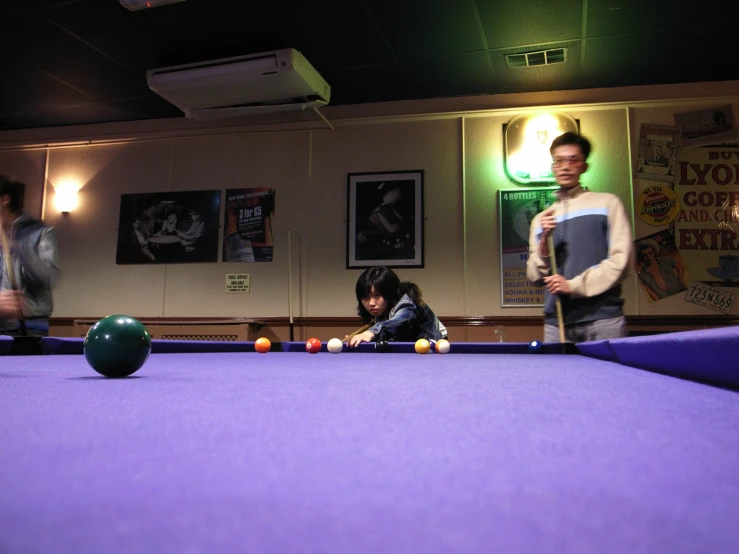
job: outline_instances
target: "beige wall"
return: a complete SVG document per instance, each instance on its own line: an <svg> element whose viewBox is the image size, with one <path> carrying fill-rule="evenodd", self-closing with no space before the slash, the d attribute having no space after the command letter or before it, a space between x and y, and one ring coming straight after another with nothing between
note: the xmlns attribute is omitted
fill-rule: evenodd
<svg viewBox="0 0 739 554"><path fill-rule="evenodd" d="M592 140L594 149L584 183L593 190L618 193L632 215L632 161L641 123L672 124L672 113L689 108L737 101L726 82L712 85L613 89L610 102L607 90L411 102L328 109L323 111L335 131L310 114L300 114L301 121L282 124L287 114L259 120L260 126L230 122L217 129L184 120L160 121L0 133L0 173L13 174L28 183L27 205L31 214L42 215L45 175L48 171L45 220L58 229L64 278L56 292L55 317L89 317L121 312L145 317L284 317L288 315L288 228L292 247L293 316L344 317L355 315L354 283L360 271L345 269L347 173L423 169L425 173L425 268L398 270L402 278L416 281L439 316L539 316L540 308L501 308L496 190L515 187L504 174L502 163L503 124L531 107L564 111L580 120L582 133ZM116 266L115 251L121 193L262 187L276 187L275 243L273 263ZM711 311L671 299L648 305L632 276L625 287L628 314L707 314ZM79 208L65 218L53 206L53 186L70 175L83 181ZM225 274L243 272L251 274L251 294L230 296L224 292Z"/></svg>

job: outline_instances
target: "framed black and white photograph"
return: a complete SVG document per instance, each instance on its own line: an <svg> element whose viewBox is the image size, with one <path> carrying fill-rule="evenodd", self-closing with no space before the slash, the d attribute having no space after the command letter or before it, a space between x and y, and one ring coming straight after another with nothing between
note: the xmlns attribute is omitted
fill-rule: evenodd
<svg viewBox="0 0 739 554"><path fill-rule="evenodd" d="M674 114L675 123L679 127L681 136L682 146L684 148L732 142L739 140L731 104L712 108Z"/></svg>
<svg viewBox="0 0 739 554"><path fill-rule="evenodd" d="M635 178L663 181L673 183L675 176L678 156L680 151L680 132L678 128L643 124L640 130L635 173Z"/></svg>
<svg viewBox="0 0 739 554"><path fill-rule="evenodd" d="M220 190L197 191L135 194L122 194L121 198L116 259L116 264L147 264L216 262L218 257Z"/></svg>
<svg viewBox="0 0 739 554"><path fill-rule="evenodd" d="M346 268L363 268L382 265L390 267L415 267L422 268L424 263L423 226L423 170L418 170L381 173L357 173L348 175L347 252Z"/></svg>

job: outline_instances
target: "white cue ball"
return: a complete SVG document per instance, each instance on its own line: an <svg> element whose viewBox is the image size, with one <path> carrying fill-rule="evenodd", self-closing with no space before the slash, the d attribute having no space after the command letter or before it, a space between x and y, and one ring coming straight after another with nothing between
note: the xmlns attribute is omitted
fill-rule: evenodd
<svg viewBox="0 0 739 554"><path fill-rule="evenodd" d="M442 339L436 342L436 351L439 353L444 354L449 352L450 350L450 344L447 339Z"/></svg>
<svg viewBox="0 0 739 554"><path fill-rule="evenodd" d="M343 344L340 339L336 338L331 338L327 344L327 348L330 353L340 353L343 348Z"/></svg>

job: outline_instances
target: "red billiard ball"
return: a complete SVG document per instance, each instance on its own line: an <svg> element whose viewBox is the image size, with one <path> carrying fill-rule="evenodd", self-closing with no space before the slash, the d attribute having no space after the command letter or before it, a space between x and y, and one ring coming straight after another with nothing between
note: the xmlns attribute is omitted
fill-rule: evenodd
<svg viewBox="0 0 739 554"><path fill-rule="evenodd" d="M320 352L322 345L321 341L316 338L311 338L306 341L305 347L307 352L314 354Z"/></svg>

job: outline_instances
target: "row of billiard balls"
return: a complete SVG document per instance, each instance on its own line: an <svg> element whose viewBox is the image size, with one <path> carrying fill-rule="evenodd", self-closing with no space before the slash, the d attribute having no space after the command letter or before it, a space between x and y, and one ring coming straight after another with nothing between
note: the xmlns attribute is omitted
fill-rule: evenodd
<svg viewBox="0 0 739 554"><path fill-rule="evenodd" d="M439 353L444 354L450 352L450 344L448 340L444 339L437 341L431 341L424 339L420 339L415 342L415 351L420 354L425 354L432 350L432 343L434 343L434 350ZM306 351L312 354L320 352L322 348L322 342L316 338L311 338L306 341L305 346ZM342 352L344 345L340 339L336 338L332 338L326 343L327 350L331 353L338 353ZM269 339L262 337L255 341L255 351L262 353L270 352L271 347L271 343ZM375 350L379 352L389 352L389 345L387 341L380 341L375 343Z"/></svg>
<svg viewBox="0 0 739 554"><path fill-rule="evenodd" d="M144 325L136 319L126 315L113 315L102 319L90 328L85 338L83 350L85 358L93 369L102 375L109 377L125 377L131 375L144 365L151 352L151 337ZM442 354L450 352L450 343L445 339L434 341L420 339L415 342L415 351L420 354L429 353L433 342L435 351ZM255 351L266 354L271 348L271 343L268 338L261 337L255 343ZM337 338L333 338L327 342L327 350L332 353L340 353L343 349L343 342ZM306 350L311 353L318 353L323 346L318 338L311 338L306 343ZM388 352L389 346L386 341L375 342L375 349L379 352ZM530 342L529 347L530 352L539 352L543 344L535 340Z"/></svg>

